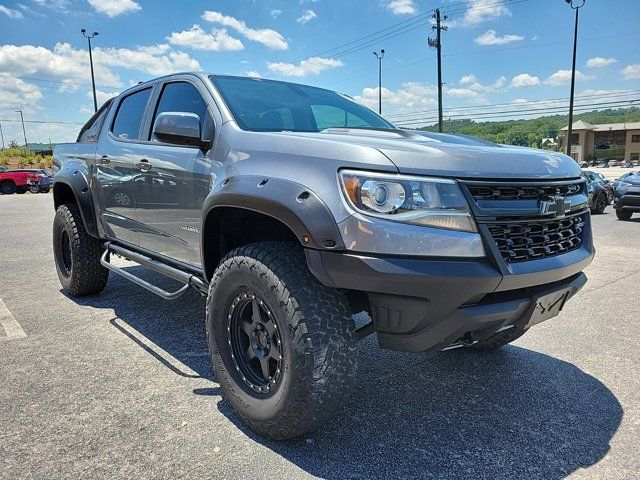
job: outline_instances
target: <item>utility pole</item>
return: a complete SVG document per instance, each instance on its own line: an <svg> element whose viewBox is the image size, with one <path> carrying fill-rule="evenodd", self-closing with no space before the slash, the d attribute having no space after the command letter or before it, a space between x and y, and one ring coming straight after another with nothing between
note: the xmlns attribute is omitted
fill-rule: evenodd
<svg viewBox="0 0 640 480"><path fill-rule="evenodd" d="M2 151L6 150L5 149L4 137L3 135L2 126L0 122L0 137L2 141Z"/></svg>
<svg viewBox="0 0 640 480"><path fill-rule="evenodd" d="M23 114L22 110L16 110L15 112L20 114L22 125L23 132L25 143L25 156L27 155L28 143L27 139L25 126Z"/></svg>
<svg viewBox="0 0 640 480"><path fill-rule="evenodd" d="M380 53L374 51L373 53L378 61L378 71L379 89L378 87L379 105L378 112L381 116L382 112L382 67L382 60L385 54L385 50L381 49Z"/></svg>
<svg viewBox="0 0 640 480"><path fill-rule="evenodd" d="M87 37L88 43L89 54L90 62L91 75L92 83L93 97L94 105L94 112L97 112L97 102L95 81L93 64L92 55L91 40L100 34L97 32L93 32L93 34L89 35L86 33L86 29L82 29L81 32L86 39Z"/></svg>
<svg viewBox="0 0 640 480"><path fill-rule="evenodd" d="M447 26L441 24L441 21L445 21L448 17L446 15L441 18L441 14L439 9L436 9L433 17L436 21L436 25L431 28L436 31L436 39L428 38L428 45L433 48L437 48L437 59L438 81L438 129L441 134L443 131L443 117L442 94L442 83L441 60L441 32L448 30Z"/></svg>
<svg viewBox="0 0 640 480"><path fill-rule="evenodd" d="M573 118L574 102L575 79L576 69L577 38L578 32L579 10L584 5L586 0L582 0L580 5L574 5L574 0L565 0L575 11L574 41L573 46L573 50L572 71L570 93L569 116L569 122L566 143L566 155L571 155L571 143Z"/></svg>

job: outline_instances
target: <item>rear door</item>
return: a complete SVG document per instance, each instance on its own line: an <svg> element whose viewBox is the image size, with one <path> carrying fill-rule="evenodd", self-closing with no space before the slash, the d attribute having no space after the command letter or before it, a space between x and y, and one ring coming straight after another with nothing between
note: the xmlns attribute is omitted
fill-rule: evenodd
<svg viewBox="0 0 640 480"><path fill-rule="evenodd" d="M187 112L197 114L200 118L200 125L203 138L212 140L214 132L214 123L210 108L215 108L212 101L206 102L211 94L197 77L181 76L158 84L152 112L148 119L144 141L136 146L136 152L144 163L144 171L139 172L134 182L136 202L136 219L140 223L139 245L145 249L194 266L200 266L199 232L202 205L209 191L211 161L204 150L195 146L183 146L159 142L152 133L156 117L162 112Z"/></svg>
<svg viewBox="0 0 640 480"><path fill-rule="evenodd" d="M146 86L118 99L118 104L111 109L114 113L109 115L98 144L94 172L94 186L101 219L107 234L110 238L137 245L139 225L135 217L135 195L134 186L141 173L139 164L141 159L137 148L149 103L152 95L153 87Z"/></svg>

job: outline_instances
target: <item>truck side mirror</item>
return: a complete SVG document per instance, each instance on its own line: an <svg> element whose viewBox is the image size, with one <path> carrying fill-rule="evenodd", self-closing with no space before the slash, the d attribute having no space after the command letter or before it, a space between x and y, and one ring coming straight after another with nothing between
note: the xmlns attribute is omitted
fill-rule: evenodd
<svg viewBox="0 0 640 480"><path fill-rule="evenodd" d="M163 112L158 115L153 127L153 135L158 141L177 145L193 146L204 147L201 137L200 118L198 114L187 112Z"/></svg>

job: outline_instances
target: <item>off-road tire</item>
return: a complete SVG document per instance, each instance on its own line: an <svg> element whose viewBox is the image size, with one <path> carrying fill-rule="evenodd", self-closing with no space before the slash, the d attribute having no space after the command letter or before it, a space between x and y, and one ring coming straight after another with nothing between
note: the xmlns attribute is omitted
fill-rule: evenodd
<svg viewBox="0 0 640 480"><path fill-rule="evenodd" d="M13 194L17 192L17 188L15 184L11 181L5 181L1 183L0 184L0 194L9 195Z"/></svg>
<svg viewBox="0 0 640 480"><path fill-rule="evenodd" d="M594 214L600 214L604 213L605 210L607 205L608 205L608 201L606 193L600 193L594 202L594 208L591 209L591 213Z"/></svg>
<svg viewBox="0 0 640 480"><path fill-rule="evenodd" d="M357 363L353 319L343 293L320 284L308 270L302 249L298 245L282 242L260 242L237 248L226 255L214 273L210 285L207 302L207 335L215 373L225 398L249 428L263 437L276 440L290 439L314 431L336 415L348 398ZM247 384L238 365L238 359L232 358L231 333L233 302L245 294L254 294L263 301L278 329L281 347L280 374L269 393L258 393Z"/></svg>
<svg viewBox="0 0 640 480"><path fill-rule="evenodd" d="M473 344L470 348L481 351L493 351L505 346L521 337L526 331L521 328L514 327L514 328L500 332L486 339Z"/></svg>
<svg viewBox="0 0 640 480"><path fill-rule="evenodd" d="M53 224L53 250L57 273L63 288L72 296L83 296L98 293L103 290L107 282L109 271L100 264L100 258L104 251L102 244L99 240L91 236L86 232L78 206L74 204L69 204L58 207ZM64 240L65 236L69 240Z"/></svg>
<svg viewBox="0 0 640 480"><path fill-rule="evenodd" d="M628 210L616 209L616 215L619 220L627 221L631 219L633 212Z"/></svg>

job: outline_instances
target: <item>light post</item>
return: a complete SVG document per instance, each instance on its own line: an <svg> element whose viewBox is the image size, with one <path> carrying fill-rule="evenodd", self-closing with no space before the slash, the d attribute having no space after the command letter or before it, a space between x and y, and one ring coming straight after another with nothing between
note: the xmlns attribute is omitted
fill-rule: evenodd
<svg viewBox="0 0 640 480"><path fill-rule="evenodd" d="M25 126L23 114L22 110L16 110L15 112L20 114L23 132L25 143L25 156L27 155L28 143L27 139Z"/></svg>
<svg viewBox="0 0 640 480"><path fill-rule="evenodd" d="M94 112L97 112L97 102L95 82L92 55L91 40L100 34L98 32L94 32L90 35L87 34L86 29L82 29L81 32L86 39L87 37L88 43L90 61L91 75L93 95L94 107Z"/></svg>
<svg viewBox="0 0 640 480"><path fill-rule="evenodd" d="M378 74L379 86L378 90L379 104L378 112L381 116L382 112L382 73L381 75L382 70L381 68L382 64L382 60L385 54L385 50L381 49L379 53L375 51L373 53L376 58L377 58L378 62Z"/></svg>
<svg viewBox="0 0 640 480"><path fill-rule="evenodd" d="M5 149L4 137L3 135L2 126L0 122L0 137L2 141L2 151L6 150Z"/></svg>
<svg viewBox="0 0 640 480"><path fill-rule="evenodd" d="M570 93L569 116L569 121L566 144L566 155L571 155L571 143L573 119L574 97L575 84L576 64L577 42L579 15L579 9L584 6L586 0L565 0L575 12L574 40L573 47L572 71Z"/></svg>

